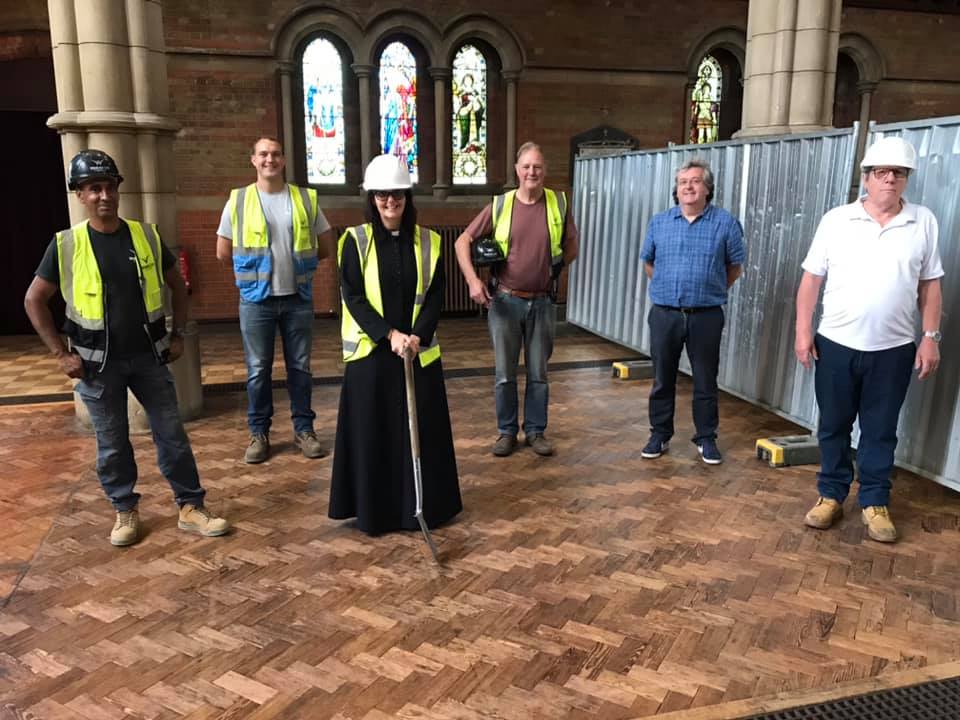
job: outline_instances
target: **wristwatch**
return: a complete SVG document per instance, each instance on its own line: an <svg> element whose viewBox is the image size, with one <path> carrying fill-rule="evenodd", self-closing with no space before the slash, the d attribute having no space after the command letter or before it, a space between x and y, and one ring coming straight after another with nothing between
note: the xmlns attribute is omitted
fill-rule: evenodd
<svg viewBox="0 0 960 720"><path fill-rule="evenodd" d="M928 330L923 333L923 337L932 339L936 343L940 343L942 339L942 333L938 330Z"/></svg>

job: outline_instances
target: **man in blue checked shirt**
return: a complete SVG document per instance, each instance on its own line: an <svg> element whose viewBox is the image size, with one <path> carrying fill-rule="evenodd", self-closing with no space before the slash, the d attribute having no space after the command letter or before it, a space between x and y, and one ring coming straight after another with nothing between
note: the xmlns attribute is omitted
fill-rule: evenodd
<svg viewBox="0 0 960 720"><path fill-rule="evenodd" d="M676 379L681 353L685 345L692 368L694 385L693 416L696 432L693 439L704 462L713 465L720 464L723 458L716 444L718 421L718 393L717 380L720 344L728 290L741 274L746 255L741 224L730 213L712 205L714 179L709 164L693 158L677 170L673 196L676 206L655 216L650 222L641 255L650 284L649 291L653 304L648 317L651 335L651 350L655 379L649 400L651 436L641 453L643 458L657 458L667 451L674 429Z"/></svg>

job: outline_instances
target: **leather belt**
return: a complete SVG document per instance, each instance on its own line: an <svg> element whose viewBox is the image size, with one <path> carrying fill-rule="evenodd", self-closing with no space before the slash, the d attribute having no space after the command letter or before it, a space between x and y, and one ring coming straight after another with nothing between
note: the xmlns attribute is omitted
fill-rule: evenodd
<svg viewBox="0 0 960 720"><path fill-rule="evenodd" d="M532 292L517 290L500 285L497 286L497 291L505 294L523 299L535 299L549 296L549 292Z"/></svg>
<svg viewBox="0 0 960 720"><path fill-rule="evenodd" d="M665 310L679 312L686 314L691 314L718 309L721 306L710 306L688 307L680 307L661 305L656 306Z"/></svg>

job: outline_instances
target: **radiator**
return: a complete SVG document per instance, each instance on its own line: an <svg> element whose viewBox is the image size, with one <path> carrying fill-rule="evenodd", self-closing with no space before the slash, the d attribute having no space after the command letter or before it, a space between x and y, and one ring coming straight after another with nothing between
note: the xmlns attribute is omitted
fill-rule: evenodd
<svg viewBox="0 0 960 720"><path fill-rule="evenodd" d="M476 313L480 312L480 306L471 300L468 286L460 270L457 260L454 245L456 240L466 227L462 226L435 226L431 228L440 233L442 240L442 252L441 256L446 282L444 300L442 312L447 314L466 313Z"/></svg>

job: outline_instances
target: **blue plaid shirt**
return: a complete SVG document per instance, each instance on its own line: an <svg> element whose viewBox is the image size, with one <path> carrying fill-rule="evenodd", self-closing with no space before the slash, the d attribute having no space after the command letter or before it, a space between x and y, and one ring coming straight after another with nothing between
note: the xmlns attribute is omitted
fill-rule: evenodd
<svg viewBox="0 0 960 720"><path fill-rule="evenodd" d="M746 255L742 228L738 220L725 210L708 204L702 214L691 223L685 219L679 207L674 207L655 216L650 221L640 259L654 265L653 276L649 285L650 298L655 304L676 307L706 307L724 305L727 301L727 265L745 263Z"/></svg>

